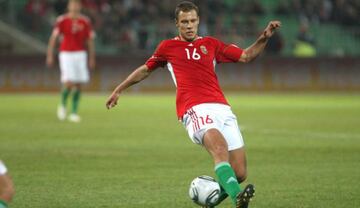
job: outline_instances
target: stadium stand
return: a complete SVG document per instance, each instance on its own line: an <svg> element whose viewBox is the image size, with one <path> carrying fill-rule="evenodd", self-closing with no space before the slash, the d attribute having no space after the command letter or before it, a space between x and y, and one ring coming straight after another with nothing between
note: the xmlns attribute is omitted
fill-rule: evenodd
<svg viewBox="0 0 360 208"><path fill-rule="evenodd" d="M196 0L201 9L202 24L200 28L200 34L210 34L230 42L235 42L244 47L253 41L270 19L280 19L283 23L283 27L279 36L269 44L268 54L287 56L294 56L294 48L297 43L299 35L299 30L304 24L308 29L308 35L313 37L312 45L318 56L360 56L360 2L355 0L345 0L341 1L331 0L240 0ZM161 39L173 37L176 33L176 29L173 24L173 16L174 2L169 0L83 0L84 12L91 17L98 36L96 41L98 52L102 54L140 53L145 54L151 53ZM40 0L20 0L16 1L1 0L1 19L24 32L33 36L46 43L56 16L66 11L66 0L54 0L50 1ZM0 40L0 47L8 47L3 44Z"/></svg>

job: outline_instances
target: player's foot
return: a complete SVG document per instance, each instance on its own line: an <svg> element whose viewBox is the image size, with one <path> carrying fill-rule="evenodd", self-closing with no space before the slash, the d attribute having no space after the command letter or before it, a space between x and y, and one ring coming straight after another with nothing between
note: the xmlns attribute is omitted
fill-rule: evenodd
<svg viewBox="0 0 360 208"><path fill-rule="evenodd" d="M81 119L79 115L75 114L70 114L68 118L69 121L72 122L77 123L81 121Z"/></svg>
<svg viewBox="0 0 360 208"><path fill-rule="evenodd" d="M248 208L248 205L252 198L255 194L255 189L253 185L252 184L248 184L243 191L239 193L237 197L236 208Z"/></svg>
<svg viewBox="0 0 360 208"><path fill-rule="evenodd" d="M57 109L57 116L59 120L64 121L66 118L66 109L63 105L59 105Z"/></svg>

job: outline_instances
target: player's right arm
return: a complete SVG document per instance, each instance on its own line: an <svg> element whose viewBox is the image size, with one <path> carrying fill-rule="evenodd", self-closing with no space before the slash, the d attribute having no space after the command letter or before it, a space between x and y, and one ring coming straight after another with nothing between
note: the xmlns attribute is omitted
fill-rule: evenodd
<svg viewBox="0 0 360 208"><path fill-rule="evenodd" d="M54 50L56 46L57 40L62 30L62 21L63 23L64 18L63 16L59 16L56 21L54 28L49 39L47 51L46 63L48 67L52 67L54 64Z"/></svg>
<svg viewBox="0 0 360 208"><path fill-rule="evenodd" d="M117 103L119 96L124 90L133 85L143 80L149 76L151 72L146 64L144 64L136 69L122 82L117 86L108 99L106 103L106 107L109 109L117 105Z"/></svg>
<svg viewBox="0 0 360 208"><path fill-rule="evenodd" d="M148 77L151 73L153 71L159 67L163 67L165 66L167 62L165 57L164 56L164 50L165 46L164 42L161 42L158 46L153 55L147 60L145 64L141 66L136 69L121 83L117 86L108 99L106 103L106 107L109 109L117 105L117 103L119 96L124 90L133 85L143 80Z"/></svg>
<svg viewBox="0 0 360 208"><path fill-rule="evenodd" d="M59 32L56 30L54 30L51 35L49 39L47 51L46 63L48 67L52 67L54 64L54 51L56 44L57 39L59 35Z"/></svg>

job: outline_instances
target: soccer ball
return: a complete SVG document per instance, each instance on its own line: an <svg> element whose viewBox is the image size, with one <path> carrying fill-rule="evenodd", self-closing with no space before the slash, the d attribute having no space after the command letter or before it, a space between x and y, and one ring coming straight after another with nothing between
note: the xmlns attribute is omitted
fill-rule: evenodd
<svg viewBox="0 0 360 208"><path fill-rule="evenodd" d="M189 195L192 200L192 201L201 206L211 206L215 204L219 198L220 190L220 185L216 182L214 178L213 178L209 176L204 175L196 177L192 182L191 182L189 191Z"/></svg>

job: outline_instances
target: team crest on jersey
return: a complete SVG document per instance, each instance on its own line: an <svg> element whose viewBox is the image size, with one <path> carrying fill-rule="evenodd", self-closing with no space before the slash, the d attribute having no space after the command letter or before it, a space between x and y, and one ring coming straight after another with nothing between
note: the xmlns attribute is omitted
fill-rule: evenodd
<svg viewBox="0 0 360 208"><path fill-rule="evenodd" d="M201 45L200 48L203 54L206 54L204 55L208 54L208 52L205 46L203 45Z"/></svg>
<svg viewBox="0 0 360 208"><path fill-rule="evenodd" d="M84 25L81 24L75 21L73 21L72 24L72 33L76 33L83 30L84 29Z"/></svg>

